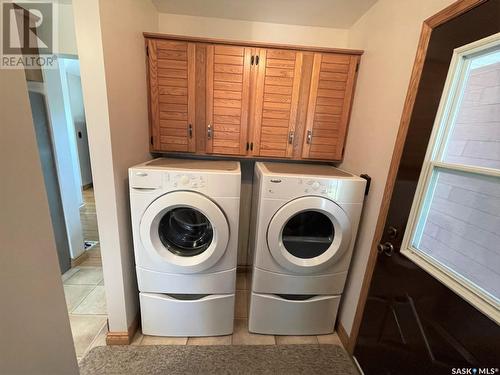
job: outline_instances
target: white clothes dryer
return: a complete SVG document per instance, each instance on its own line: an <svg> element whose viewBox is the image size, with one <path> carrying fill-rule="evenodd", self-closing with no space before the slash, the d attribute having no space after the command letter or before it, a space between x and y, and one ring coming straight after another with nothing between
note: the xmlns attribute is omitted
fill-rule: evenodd
<svg viewBox="0 0 500 375"><path fill-rule="evenodd" d="M255 172L250 248L254 253L249 319L249 329L253 332L273 334L300 335L328 333L332 331L350 263L364 198L366 180L327 165L279 163L256 163Z"/></svg>
<svg viewBox="0 0 500 375"><path fill-rule="evenodd" d="M135 259L140 298L143 333L149 335L172 336L198 336L231 334L233 325L239 212L240 182L240 167L238 162L160 158L129 168L130 198Z"/></svg>

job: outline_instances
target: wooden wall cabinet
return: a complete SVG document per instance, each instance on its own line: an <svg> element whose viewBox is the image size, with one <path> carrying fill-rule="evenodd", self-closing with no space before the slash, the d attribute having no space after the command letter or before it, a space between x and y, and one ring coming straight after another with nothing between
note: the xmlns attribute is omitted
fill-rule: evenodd
<svg viewBox="0 0 500 375"><path fill-rule="evenodd" d="M207 153L226 155L245 155L247 142L250 81L251 48L245 47L222 45L208 45L206 53L206 119L207 125L206 134L207 138L206 149Z"/></svg>
<svg viewBox="0 0 500 375"><path fill-rule="evenodd" d="M295 128L301 79L302 55L300 51L269 49L259 49L259 62L257 66L255 92L255 108L252 119L252 126L253 130L251 140L253 144L253 156L270 157L291 158L293 153L293 143L295 135Z"/></svg>
<svg viewBox="0 0 500 375"><path fill-rule="evenodd" d="M150 113L152 144L152 150L179 152L195 152L195 134L194 127L195 105L195 45L189 42L164 40L148 40L149 86Z"/></svg>
<svg viewBox="0 0 500 375"><path fill-rule="evenodd" d="M307 109L307 116L304 141L302 148L302 158L308 159L341 160L343 155L343 150L349 118L354 87L356 72L360 56L341 55L324 53L314 53L309 99Z"/></svg>
<svg viewBox="0 0 500 375"><path fill-rule="evenodd" d="M345 51L333 52L302 47L270 46L247 43L233 43L203 39L145 34L147 47L150 121L151 137L151 151L156 152L209 154L245 158L276 158L280 159L338 161L342 159L356 77L361 51Z"/></svg>

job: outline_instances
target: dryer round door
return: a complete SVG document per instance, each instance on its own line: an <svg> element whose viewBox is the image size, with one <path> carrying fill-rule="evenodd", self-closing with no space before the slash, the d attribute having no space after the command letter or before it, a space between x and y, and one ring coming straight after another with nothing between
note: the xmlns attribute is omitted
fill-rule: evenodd
<svg viewBox="0 0 500 375"><path fill-rule="evenodd" d="M289 202L280 208L272 218L268 227L267 238L268 247L273 257L280 265L289 270L300 273L310 273L325 269L341 257L348 248L351 240L351 223L345 212L339 206L329 199L315 196L299 198Z"/></svg>
<svg viewBox="0 0 500 375"><path fill-rule="evenodd" d="M140 236L144 247L151 257L159 262L167 263L171 271L183 273L193 273L202 271L210 268L222 257L227 247L229 238L229 226L226 218L221 209L212 201L203 195L193 192L177 191L160 196L148 206L140 221Z"/></svg>

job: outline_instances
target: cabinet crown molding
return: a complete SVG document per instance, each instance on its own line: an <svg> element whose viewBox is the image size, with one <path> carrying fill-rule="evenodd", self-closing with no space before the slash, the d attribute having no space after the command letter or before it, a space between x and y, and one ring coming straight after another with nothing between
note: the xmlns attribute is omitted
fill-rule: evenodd
<svg viewBox="0 0 500 375"><path fill-rule="evenodd" d="M207 43L235 45L243 46L268 48L279 49L296 50L312 52L319 52L354 55L361 55L365 52L363 50L340 48L333 48L314 46L278 43L254 41L245 41L215 38L199 37L184 35L165 34L161 33L143 32L144 38L175 40L187 41L197 43Z"/></svg>

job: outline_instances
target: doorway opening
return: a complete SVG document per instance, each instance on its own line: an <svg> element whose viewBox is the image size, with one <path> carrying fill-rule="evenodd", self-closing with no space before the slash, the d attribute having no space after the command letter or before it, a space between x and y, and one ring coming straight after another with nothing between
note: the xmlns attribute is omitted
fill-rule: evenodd
<svg viewBox="0 0 500 375"><path fill-rule="evenodd" d="M79 64L71 2L57 3L58 10L56 14L60 37L64 39L64 43L60 43L60 50L54 51L57 57L57 66L26 67L25 71L34 127L50 212L53 232L59 263L73 339L78 359L82 358L93 346L104 342L107 329L107 312L92 174ZM36 24L37 16L20 5L16 5L17 29L25 22ZM24 55L34 56L30 51L21 49Z"/></svg>

